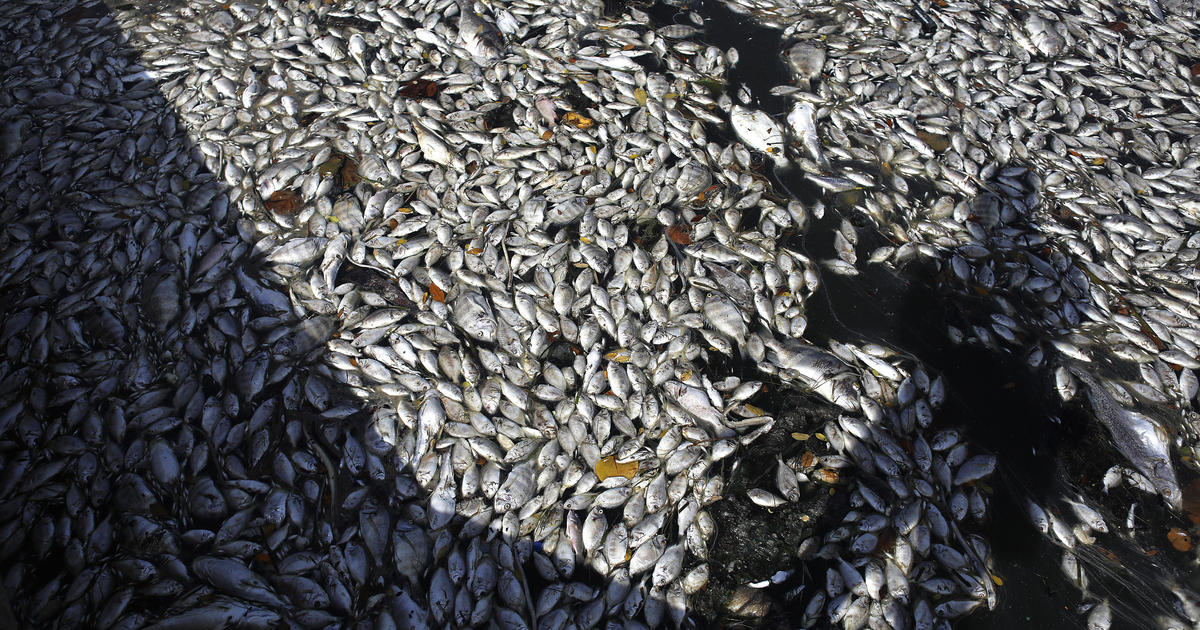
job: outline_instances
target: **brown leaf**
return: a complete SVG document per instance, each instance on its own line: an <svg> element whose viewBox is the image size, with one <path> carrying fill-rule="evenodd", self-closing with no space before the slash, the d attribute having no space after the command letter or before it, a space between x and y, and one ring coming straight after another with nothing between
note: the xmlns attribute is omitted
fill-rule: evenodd
<svg viewBox="0 0 1200 630"><path fill-rule="evenodd" d="M639 466L639 461L635 461L623 463L618 463L615 456L608 456L599 460L595 466L594 471L600 481L610 477L621 476L631 479L637 474Z"/></svg>
<svg viewBox="0 0 1200 630"><path fill-rule="evenodd" d="M1190 482L1183 490L1183 508L1192 522L1200 525L1200 477Z"/></svg>
<svg viewBox="0 0 1200 630"><path fill-rule="evenodd" d="M418 78L409 81L403 84L398 93L405 98L416 99L433 98L440 92L440 86L436 83L427 79Z"/></svg>
<svg viewBox="0 0 1200 630"><path fill-rule="evenodd" d="M946 150L950 145L950 140L946 135L920 130L916 134L918 138L924 142L934 151L939 153Z"/></svg>
<svg viewBox="0 0 1200 630"><path fill-rule="evenodd" d="M676 224L668 228L667 235L670 240L678 244L684 245L688 245L692 243L690 226L683 224Z"/></svg>
<svg viewBox="0 0 1200 630"><path fill-rule="evenodd" d="M361 181L362 178L358 171L358 164L356 160L347 157L344 160L339 171L340 187L344 189L351 188Z"/></svg>
<svg viewBox="0 0 1200 630"><path fill-rule="evenodd" d="M1113 21L1106 24L1107 27L1111 30L1119 33L1124 31L1128 28L1127 24L1121 21Z"/></svg>
<svg viewBox="0 0 1200 630"><path fill-rule="evenodd" d="M275 192L266 200L265 205L269 211L282 215L292 215L299 211L302 204L299 194L295 191L291 190L280 190Z"/></svg>
<svg viewBox="0 0 1200 630"><path fill-rule="evenodd" d="M429 292L431 297L436 301L441 303L445 303L446 296L443 290L434 283L432 281L429 285Z"/></svg>
<svg viewBox="0 0 1200 630"><path fill-rule="evenodd" d="M321 177L336 177L346 158L347 157L339 153L333 153L332 156L318 167L318 172Z"/></svg>

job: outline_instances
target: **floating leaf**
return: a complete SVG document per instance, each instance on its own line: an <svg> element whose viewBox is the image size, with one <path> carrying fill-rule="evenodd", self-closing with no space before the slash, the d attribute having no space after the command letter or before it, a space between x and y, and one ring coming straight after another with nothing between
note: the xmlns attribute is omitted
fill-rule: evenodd
<svg viewBox="0 0 1200 630"><path fill-rule="evenodd" d="M668 228L667 235L670 240L678 244L684 245L688 245L692 243L690 226L683 224L676 224Z"/></svg>
<svg viewBox="0 0 1200 630"><path fill-rule="evenodd" d="M634 92L635 99L639 105L644 107L647 103L647 94L645 90L641 88L637 88Z"/></svg>
<svg viewBox="0 0 1200 630"><path fill-rule="evenodd" d="M321 164L318 168L318 172L321 177L336 177L340 170L346 157L342 154L338 153L334 153L330 158Z"/></svg>
<svg viewBox="0 0 1200 630"><path fill-rule="evenodd" d="M1128 26L1127 24L1121 21L1114 21L1106 23L1106 26L1111 30L1119 33L1127 30Z"/></svg>
<svg viewBox="0 0 1200 630"><path fill-rule="evenodd" d="M440 303L445 303L445 299L446 297L444 291L434 283L432 281L429 285L429 291L431 298Z"/></svg>
<svg viewBox="0 0 1200 630"><path fill-rule="evenodd" d="M829 484L834 484L838 482L840 475L839 470L832 468L824 468L816 470L812 475L813 478L821 482Z"/></svg>
<svg viewBox="0 0 1200 630"><path fill-rule="evenodd" d="M617 462L615 456L607 456L599 460L596 464L594 470L598 479L602 481L610 477L622 476L631 479L637 474L639 466L638 461L622 463Z"/></svg>
<svg viewBox="0 0 1200 630"><path fill-rule="evenodd" d="M342 189L351 188L360 182L362 178L358 170L358 165L357 161L350 158L345 158L339 171L340 182L339 184Z"/></svg>
<svg viewBox="0 0 1200 630"><path fill-rule="evenodd" d="M417 78L404 83L399 90L399 94L403 97L413 99L433 98L440 92L440 86L436 83L427 79Z"/></svg>
<svg viewBox="0 0 1200 630"><path fill-rule="evenodd" d="M565 122L579 129L588 129L595 125L595 121L590 118L581 115L575 112L567 112L563 118Z"/></svg>
<svg viewBox="0 0 1200 630"><path fill-rule="evenodd" d="M1183 508L1192 522L1200 525L1200 479L1195 479L1183 489Z"/></svg>
<svg viewBox="0 0 1200 630"><path fill-rule="evenodd" d="M1182 552L1186 552L1191 550L1193 546L1192 536L1187 532L1177 527L1169 530L1167 537L1175 549Z"/></svg>
<svg viewBox="0 0 1200 630"><path fill-rule="evenodd" d="M269 211L282 215L292 215L299 211L301 204L300 194L292 190L280 190L275 192L266 200L265 205Z"/></svg>
<svg viewBox="0 0 1200 630"><path fill-rule="evenodd" d="M724 92L725 88L725 83L719 79L707 77L703 77L694 81L700 85L717 94Z"/></svg>
<svg viewBox="0 0 1200 630"><path fill-rule="evenodd" d="M553 136L553 132L548 130L541 134L541 138L544 140L549 141Z"/></svg>
<svg viewBox="0 0 1200 630"><path fill-rule="evenodd" d="M950 140L946 135L920 130L916 134L919 139L927 144L930 148L936 152L941 152L946 150L950 145Z"/></svg>
<svg viewBox="0 0 1200 630"><path fill-rule="evenodd" d="M630 353L628 349L623 348L607 353L604 357L618 363L628 363L630 360Z"/></svg>

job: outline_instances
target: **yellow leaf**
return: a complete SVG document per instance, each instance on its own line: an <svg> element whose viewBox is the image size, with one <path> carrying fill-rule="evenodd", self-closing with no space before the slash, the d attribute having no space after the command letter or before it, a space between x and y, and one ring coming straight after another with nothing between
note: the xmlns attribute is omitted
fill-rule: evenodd
<svg viewBox="0 0 1200 630"><path fill-rule="evenodd" d="M563 118L565 122L579 129L589 129L596 123L591 119L574 112L567 112Z"/></svg>
<svg viewBox="0 0 1200 630"><path fill-rule="evenodd" d="M799 441L804 441L810 438L810 434L796 432L791 434L792 438Z"/></svg>
<svg viewBox="0 0 1200 630"><path fill-rule="evenodd" d="M605 358L620 363L627 363L630 359L630 355L627 349L622 348L615 351L610 352L605 355Z"/></svg>
<svg viewBox="0 0 1200 630"><path fill-rule="evenodd" d="M600 459L595 466L594 471L600 481L610 477L621 476L631 479L637 474L639 466L638 461L634 461L625 463L618 463L615 456L609 456Z"/></svg>
<svg viewBox="0 0 1200 630"><path fill-rule="evenodd" d="M637 88L634 93L635 98L637 102L640 106L645 106L647 102L647 94L645 90L641 88Z"/></svg>

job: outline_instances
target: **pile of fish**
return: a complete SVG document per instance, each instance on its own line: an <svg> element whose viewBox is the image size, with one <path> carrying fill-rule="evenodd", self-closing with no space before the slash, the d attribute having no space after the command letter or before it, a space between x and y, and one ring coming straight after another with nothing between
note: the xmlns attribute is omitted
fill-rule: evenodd
<svg viewBox="0 0 1200 630"><path fill-rule="evenodd" d="M450 0L193 2L143 7L85 1L6 4L0 11L0 149L4 358L0 365L0 566L17 617L27 626L116 628L437 627L559 628L696 626L688 601L718 569L706 561L722 534L709 508L724 496L727 476L787 411L768 388L838 411L838 420L818 429L832 454L776 461L773 477L747 493L764 511L797 501L808 484L847 494L850 510L794 551L795 561L753 587L813 574L790 593L803 627L936 628L1004 597L983 535L996 457L971 444L963 419L939 417L947 383L901 347L806 340L807 309L829 276L857 278L869 264L897 270L921 258L945 267L944 290L986 296L949 329L953 339L1026 354L1067 399L1082 398L1128 460L1112 476L1183 505L1173 452L1196 444L1197 292L1197 143L1194 33L1177 16L1128 16L1094 2L1069 11L1049 2L1018 17L1009 6L846 2L828 6L731 5L784 32L787 80L760 95L729 80L740 54L705 43L706 17L684 7L666 24L635 5ZM1050 512L1031 502L1032 521L1068 551L1107 524L1083 495ZM803 244L833 217L835 259L813 259ZM1103 351L1140 366L1144 384L1105 377ZM781 182L799 177L822 196L802 202ZM894 243L858 260L859 240L882 235ZM1110 602L1095 602L1092 625L1106 628ZM786 113L763 110L767 96L789 100ZM1197 617L1184 587L1176 617ZM871 236L849 219L855 212L871 220Z"/></svg>
<svg viewBox="0 0 1200 630"><path fill-rule="evenodd" d="M810 180L864 210L891 244L869 252L869 262L900 270L921 258L945 271L941 291L958 293L965 309L947 328L950 340L1021 354L1063 398L1090 411L1127 462L1109 469L1100 490L1105 493L1122 482L1158 496L1176 513L1185 506L1175 461L1184 462L1195 480L1194 454L1200 434L1196 403L1200 358L1200 288L1196 262L1200 249L1200 198L1194 189L1200 178L1200 52L1194 4L1127 6L1101 2L1046 2L1026 8L1000 3L886 3L816 7L734 0L730 4L798 40L787 53L793 68L818 66L827 75L812 95L806 81L777 90L798 100L789 121L802 138L814 131L808 120L814 103L822 142L802 141L807 157L841 163L800 163ZM1095 509L1105 497L1093 491L1091 497L1038 497L1029 501L1029 514L1036 527L1064 551L1063 570L1087 593L1087 572L1112 570L1074 550L1111 529ZM1156 622L1166 627L1191 627L1198 619L1197 595L1185 583L1166 578L1175 600ZM1088 627L1107 627L1112 617L1109 601L1094 601ZM1195 559L1187 527L1171 529L1170 544ZM834 270L854 274L855 253L841 248ZM1130 505L1124 532L1133 533L1136 504Z"/></svg>

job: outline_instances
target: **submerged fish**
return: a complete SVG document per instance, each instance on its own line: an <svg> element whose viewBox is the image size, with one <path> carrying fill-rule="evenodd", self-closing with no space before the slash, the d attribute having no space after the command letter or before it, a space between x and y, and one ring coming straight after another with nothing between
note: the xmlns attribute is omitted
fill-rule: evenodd
<svg viewBox="0 0 1200 630"><path fill-rule="evenodd" d="M1086 385L1088 398L1098 418L1108 429L1118 450L1148 479L1171 507L1176 510L1182 509L1183 496L1177 480L1171 456L1171 444L1166 431L1148 416L1123 408L1094 376L1082 368L1071 368L1072 373Z"/></svg>

